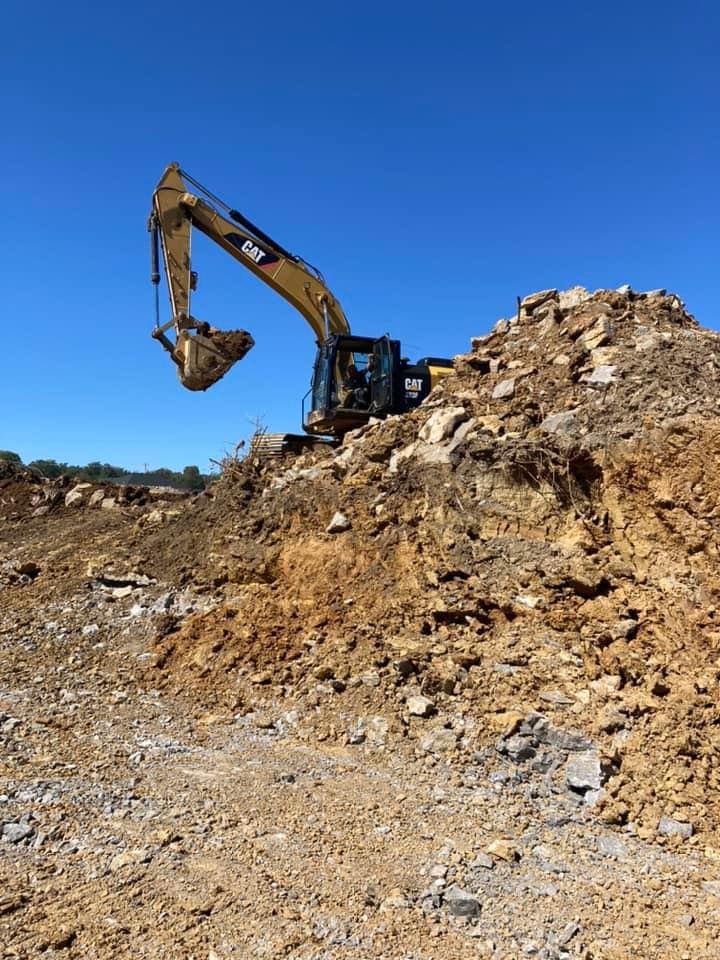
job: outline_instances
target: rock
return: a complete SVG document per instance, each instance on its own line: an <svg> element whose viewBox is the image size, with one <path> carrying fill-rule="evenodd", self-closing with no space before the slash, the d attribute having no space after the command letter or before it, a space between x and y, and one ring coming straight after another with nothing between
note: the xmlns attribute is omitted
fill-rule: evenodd
<svg viewBox="0 0 720 960"><path fill-rule="evenodd" d="M564 751L573 752L587 751L593 746L592 741L580 733L569 730L564 730L551 726L545 717L535 714L532 719L532 734L539 742Z"/></svg>
<svg viewBox="0 0 720 960"><path fill-rule="evenodd" d="M566 946L581 929L580 925L573 921L570 921L564 928L558 937L557 942L559 946Z"/></svg>
<svg viewBox="0 0 720 960"><path fill-rule="evenodd" d="M500 839L492 842L486 847L486 852L495 858L507 862L514 862L520 858L519 851L515 845L507 840Z"/></svg>
<svg viewBox="0 0 720 960"><path fill-rule="evenodd" d="M430 868L429 872L429 876L433 879L443 879L447 876L448 868L446 864L435 864Z"/></svg>
<svg viewBox="0 0 720 960"><path fill-rule="evenodd" d="M558 296L558 289L548 289L533 293L525 297L521 302L521 309L527 313L532 313L536 308L550 300L557 300Z"/></svg>
<svg viewBox="0 0 720 960"><path fill-rule="evenodd" d="M661 341L660 337L657 334L650 332L639 335L635 337L635 348L637 352L643 352L652 349L658 345Z"/></svg>
<svg viewBox="0 0 720 960"><path fill-rule="evenodd" d="M516 735L510 737L502 742L503 751L513 760L519 762L531 759L536 755L536 751L531 740L522 736Z"/></svg>
<svg viewBox="0 0 720 960"><path fill-rule="evenodd" d="M469 892L455 885L453 885L444 892L444 902L452 916L471 918L479 917L481 906L479 900Z"/></svg>
<svg viewBox="0 0 720 960"><path fill-rule="evenodd" d="M458 457L453 455L453 450L450 444L437 444L430 446L420 446L417 450L417 459L425 463L445 464L449 464L457 461Z"/></svg>
<svg viewBox="0 0 720 960"><path fill-rule="evenodd" d="M81 504L84 498L83 492L75 488L66 494L64 501L66 507L68 507Z"/></svg>
<svg viewBox="0 0 720 960"><path fill-rule="evenodd" d="M481 852L476 855L475 859L468 865L472 869L483 869L490 870L494 868L495 862L488 854Z"/></svg>
<svg viewBox="0 0 720 960"><path fill-rule="evenodd" d="M116 855L110 861L109 868L112 873L117 872L127 866L135 866L141 864L148 863L151 859L151 855L146 849L130 849Z"/></svg>
<svg viewBox="0 0 720 960"><path fill-rule="evenodd" d="M434 711L434 702L425 696L412 696L407 699L406 704L409 713L414 716L423 717L429 717Z"/></svg>
<svg viewBox="0 0 720 960"><path fill-rule="evenodd" d="M616 292L622 295L627 297L631 296L633 292L631 287L628 283L616 288Z"/></svg>
<svg viewBox="0 0 720 960"><path fill-rule="evenodd" d="M118 502L113 498L106 497L101 501L100 505L101 509L114 509L119 506Z"/></svg>
<svg viewBox="0 0 720 960"><path fill-rule="evenodd" d="M582 337L582 344L589 352L606 344L611 340L613 333L613 329L609 320L605 317L600 317Z"/></svg>
<svg viewBox="0 0 720 960"><path fill-rule="evenodd" d="M569 410L550 415L541 422L539 429L546 433L557 434L563 434L571 432L576 427L576 422L577 410Z"/></svg>
<svg viewBox="0 0 720 960"><path fill-rule="evenodd" d="M356 724L347 733L347 741L349 745L360 745L364 743L366 739L366 726L363 720L358 720Z"/></svg>
<svg viewBox="0 0 720 960"><path fill-rule="evenodd" d="M455 750L457 745L457 735L454 731L444 727L437 727L424 735L420 742L420 749L427 753L449 753Z"/></svg>
<svg viewBox="0 0 720 960"><path fill-rule="evenodd" d="M715 881L707 881L703 882L702 887L703 891L714 896L720 897L720 881L713 880Z"/></svg>
<svg viewBox="0 0 720 960"><path fill-rule="evenodd" d="M93 492L90 497L88 503L90 507L94 507L99 506L105 497L105 492L101 489L100 489Z"/></svg>
<svg viewBox="0 0 720 960"><path fill-rule="evenodd" d="M418 440L392 453L388 465L388 473L396 473L400 464L406 460L411 459L415 454L420 444Z"/></svg>
<svg viewBox="0 0 720 960"><path fill-rule="evenodd" d="M406 678L411 676L417 673L417 666L415 662L410 659L404 658L395 662L395 668L401 677Z"/></svg>
<svg viewBox="0 0 720 960"><path fill-rule="evenodd" d="M596 385L608 385L615 380L616 365L600 365L593 370L586 382Z"/></svg>
<svg viewBox="0 0 720 960"><path fill-rule="evenodd" d="M16 572L22 576L28 577L32 580L38 576L41 570L40 566L33 561L25 561L16 563L14 568Z"/></svg>
<svg viewBox="0 0 720 960"><path fill-rule="evenodd" d="M610 835L598 838L597 843L597 847L600 853L604 856L619 860L623 860L627 855L627 846L617 837Z"/></svg>
<svg viewBox="0 0 720 960"><path fill-rule="evenodd" d="M326 528L326 532L332 534L344 532L351 528L351 522L342 512L337 511L333 516L330 522Z"/></svg>
<svg viewBox="0 0 720 960"><path fill-rule="evenodd" d="M401 890L397 889L392 891L387 897L382 900L379 907L379 912L384 913L392 910L407 909L411 907L411 903Z"/></svg>
<svg viewBox="0 0 720 960"><path fill-rule="evenodd" d="M250 675L249 680L252 684L259 685L265 685L271 683L273 678L272 670L261 670Z"/></svg>
<svg viewBox="0 0 720 960"><path fill-rule="evenodd" d="M463 407L451 407L434 411L419 431L418 437L425 442L431 444L439 443L452 436L459 424L468 418L467 413Z"/></svg>
<svg viewBox="0 0 720 960"><path fill-rule="evenodd" d="M588 750L576 754L570 757L567 763L565 772L566 782L571 789L579 791L595 791L600 789L604 781L599 755L596 750Z"/></svg>
<svg viewBox="0 0 720 960"><path fill-rule="evenodd" d="M369 743L376 747L382 747L386 745L389 729L388 721L381 717L373 717L366 723L366 736Z"/></svg>
<svg viewBox="0 0 720 960"><path fill-rule="evenodd" d="M576 307L591 297L591 293L585 288L581 286L575 286L565 291L561 291L558 296L559 307L563 311L567 311Z"/></svg>
<svg viewBox="0 0 720 960"><path fill-rule="evenodd" d="M16 844L31 836L34 832L34 828L30 823L22 822L14 822L6 823L2 829L2 836L5 841L9 843Z"/></svg>
<svg viewBox="0 0 720 960"><path fill-rule="evenodd" d="M659 835L667 837L680 837L683 839L688 839L694 834L694 828L691 823L677 820L663 815L658 822L657 831Z"/></svg>
<svg viewBox="0 0 720 960"><path fill-rule="evenodd" d="M510 399L514 396L515 390L515 379L510 378L499 382L492 391L492 399Z"/></svg>

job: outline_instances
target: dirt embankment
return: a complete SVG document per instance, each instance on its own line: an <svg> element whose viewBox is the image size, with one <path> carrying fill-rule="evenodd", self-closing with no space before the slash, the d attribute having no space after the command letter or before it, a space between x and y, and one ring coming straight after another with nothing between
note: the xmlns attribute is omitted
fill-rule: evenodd
<svg viewBox="0 0 720 960"><path fill-rule="evenodd" d="M699 327L674 294L574 290L535 293L455 362L455 371L416 412L357 430L339 449L271 463L232 462L208 494L189 498L49 485L9 467L0 479L0 596L18 622L32 622L34 608L84 591L143 608L142 591L161 594L143 622L147 648L124 674L127 682L185 706L197 718L258 718L262 729L291 730L294 743L331 750L367 750L432 775L447 770L461 790L474 763L491 783L520 783L529 795L570 804L601 831L678 856L695 856L700 877L712 886L720 864L718 538L720 531L720 368L718 335ZM619 956L632 939L628 933L615 954L611 941L582 956ZM480 883L461 856L463 884ZM424 913L448 906L438 886L433 903ZM672 937L653 948L669 957Z"/></svg>

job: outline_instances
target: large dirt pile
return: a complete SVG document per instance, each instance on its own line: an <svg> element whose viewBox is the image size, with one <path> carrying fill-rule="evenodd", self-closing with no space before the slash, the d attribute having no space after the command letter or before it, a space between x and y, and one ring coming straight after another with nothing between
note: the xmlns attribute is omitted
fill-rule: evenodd
<svg viewBox="0 0 720 960"><path fill-rule="evenodd" d="M228 461L222 478L202 495L47 480L17 466L0 464L0 939L8 956L265 958L328 960L349 956L457 960L471 957L612 960L628 957L716 958L720 888L718 538L720 433L718 335L701 329L674 295L576 289L532 294L455 363L455 370L412 415L369 424L335 449L272 462Z"/></svg>
<svg viewBox="0 0 720 960"><path fill-rule="evenodd" d="M642 836L654 835L663 816L713 834L718 826L718 673L717 578L718 484L715 467L720 449L718 335L700 328L675 295L574 289L536 293L456 362L456 370L417 412L358 430L334 454L263 466L248 461L230 468L216 492L212 547L194 574L227 597L211 611L170 629L160 642L157 670L196 697L236 705L266 695L316 704L316 734L349 742L353 719L371 709L392 714L398 738L422 753L428 730L448 730L442 750L469 753L522 732L528 752L539 749L532 728L533 711L586 732L597 749L598 771L588 782L605 785L596 807L609 822L633 824ZM418 694L431 700L425 720L413 716Z"/></svg>

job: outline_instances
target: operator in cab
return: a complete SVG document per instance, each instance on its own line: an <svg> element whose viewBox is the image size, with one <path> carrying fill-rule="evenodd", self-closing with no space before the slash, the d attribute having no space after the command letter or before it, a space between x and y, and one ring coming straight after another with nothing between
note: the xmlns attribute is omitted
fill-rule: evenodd
<svg viewBox="0 0 720 960"><path fill-rule="evenodd" d="M350 364L347 370L347 374L345 378L342 382L343 393L342 402L342 406L349 409L367 409L369 405L369 399L367 379L364 371L359 370L355 364Z"/></svg>

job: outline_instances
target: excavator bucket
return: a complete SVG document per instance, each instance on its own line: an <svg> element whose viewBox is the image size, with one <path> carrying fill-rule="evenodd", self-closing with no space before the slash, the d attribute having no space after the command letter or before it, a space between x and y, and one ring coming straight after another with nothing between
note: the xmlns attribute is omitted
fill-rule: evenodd
<svg viewBox="0 0 720 960"><path fill-rule="evenodd" d="M173 357L178 367L178 376L181 382L187 389L195 391L205 390L224 376L236 362L244 357L254 345L255 341L249 333L243 330L221 331L214 328L208 328L202 333L191 334L186 330L181 331L177 337Z"/></svg>

